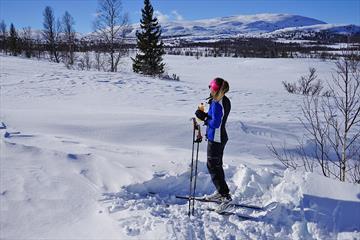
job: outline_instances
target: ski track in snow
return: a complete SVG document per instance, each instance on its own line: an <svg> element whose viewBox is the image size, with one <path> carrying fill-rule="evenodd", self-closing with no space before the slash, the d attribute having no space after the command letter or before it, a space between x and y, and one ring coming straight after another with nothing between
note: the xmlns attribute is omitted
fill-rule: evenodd
<svg viewBox="0 0 360 240"><path fill-rule="evenodd" d="M4 124L1 130L1 196L0 238L48 238L79 239L83 238L108 239L300 239L359 238L360 220L359 188L350 184L345 186L330 179L324 179L316 174L286 171L266 150L269 143L282 144L285 139L291 150L303 130L293 117L300 115L301 97L287 95L272 85L281 84L281 77L269 85L269 89L257 87L252 81L259 73L251 74L241 69L241 73L251 80L238 82L234 78L230 94L233 107L227 127L230 138L224 157L224 170L235 202L263 205L272 202L278 202L277 207L266 212L258 212L247 209L236 209L238 213L254 216L256 220L244 220L236 216L222 216L205 209L214 204L196 203L195 216L188 218L187 213L187 201L175 199L174 195L187 195L189 187L189 169L191 149L191 125L189 119L197 105L207 91L207 83L223 66L235 78L237 72L222 65L208 71L194 71L193 58L183 58L169 57L170 67L184 76L181 82L162 81L133 74L123 68L120 73L108 73L68 70L60 64L1 56L1 120ZM278 59L273 63L263 60L242 60L246 68L264 73L269 71L276 76L271 67L281 63L284 72L280 75L289 78L294 70L292 64L306 72L309 64L299 59L296 63ZM197 195L211 194L214 190L206 168L206 143L201 143ZM200 70L207 69L211 61L203 58L197 66ZM327 63L315 62L324 74L328 68ZM343 194L325 191L330 186ZM237 66L238 60L224 60ZM159 193L152 196L149 192Z"/></svg>

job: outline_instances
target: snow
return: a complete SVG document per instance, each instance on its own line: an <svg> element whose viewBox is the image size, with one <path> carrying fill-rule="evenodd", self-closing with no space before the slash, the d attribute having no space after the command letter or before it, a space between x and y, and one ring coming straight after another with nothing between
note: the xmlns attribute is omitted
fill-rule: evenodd
<svg viewBox="0 0 360 240"><path fill-rule="evenodd" d="M166 81L141 76L131 73L131 61L125 58L119 73L68 70L61 64L4 56L0 56L1 96L0 120L6 127L1 129L0 196L0 239L7 239L360 239L360 185L338 182L315 173L286 170L268 151L268 144L280 145L286 142L291 149L304 132L296 117L301 116L301 96L287 94L283 89L281 81L295 81L302 75L307 74L309 67L315 66L321 79L330 79L333 63L310 59L264 59L200 58L177 56L166 56L167 72L180 75L180 82ZM276 207L266 212L258 212L247 209L236 209L240 213L255 216L256 220L243 220L235 216L222 216L206 210L207 204L196 203L195 216L188 218L187 213L187 201L174 198L174 194L188 195L192 132L190 119L199 103L208 96L208 82L217 75L229 80L232 110L229 116L227 128L230 139L225 151L224 164L225 173L234 201L262 205L278 201ZM197 195L209 194L214 191L206 166L206 141L200 145ZM152 196L149 191L158 193Z"/></svg>
<svg viewBox="0 0 360 240"><path fill-rule="evenodd" d="M261 14L232 16L190 21L173 21L160 23L162 26L162 31L164 36L175 36L184 35L194 37L201 37L211 39L215 37L233 37L239 34L249 33L254 34L271 32L280 29L292 27L300 27L318 24L324 24L326 23L315 19L297 15L287 14L281 14L263 13ZM133 29L130 36L135 36L135 32L139 30L139 24L134 24L132 27Z"/></svg>
<svg viewBox="0 0 360 240"><path fill-rule="evenodd" d="M327 31L334 32L340 34L350 34L359 33L360 31L360 26L352 24L324 24L313 24L315 25L305 26L288 27L274 31L272 34L276 34L285 32L298 31L315 31L317 32L326 30Z"/></svg>
<svg viewBox="0 0 360 240"><path fill-rule="evenodd" d="M191 41L201 42L205 41L208 42L237 37L253 37L278 38L282 36L295 31L300 31L304 36L311 32L328 31L334 33L348 35L352 35L360 32L360 26L353 24L329 24L322 21L304 16L289 14L262 13L260 14L231 16L189 21L172 21L160 22L162 29L162 35L169 37L164 42L172 41L175 39L185 39ZM139 24L133 24L131 33L128 38L134 40L136 31L140 30Z"/></svg>

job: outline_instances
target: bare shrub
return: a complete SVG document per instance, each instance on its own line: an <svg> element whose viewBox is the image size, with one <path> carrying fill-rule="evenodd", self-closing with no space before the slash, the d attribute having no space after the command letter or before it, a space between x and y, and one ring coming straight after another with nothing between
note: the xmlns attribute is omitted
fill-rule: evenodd
<svg viewBox="0 0 360 240"><path fill-rule="evenodd" d="M165 75L161 75L160 78L164 80L180 81L180 77L178 75L174 74L171 75L171 76L168 74L163 74Z"/></svg>
<svg viewBox="0 0 360 240"><path fill-rule="evenodd" d="M97 51L97 53L96 51L94 55L95 61L94 66L96 70L100 71L104 70L104 65L105 63L101 52Z"/></svg>
<svg viewBox="0 0 360 240"><path fill-rule="evenodd" d="M323 86L322 81L318 79L315 68L309 68L309 71L308 75L301 76L297 83L289 83L285 81L282 82L283 85L287 92L294 94L311 95L320 95L322 90L323 90Z"/></svg>
<svg viewBox="0 0 360 240"><path fill-rule="evenodd" d="M297 92L297 87L296 83L290 83L283 81L282 82L282 83L287 92L294 94L298 93Z"/></svg>
<svg viewBox="0 0 360 240"><path fill-rule="evenodd" d="M335 178L341 181L348 181L360 183L360 66L359 59L351 54L345 54L335 63L336 67L328 90L324 93L325 97L318 94L312 95L306 95L302 107L303 116L300 120L306 132L305 137L309 142L312 142L312 146L305 148L303 143L299 144L298 151L299 154L289 155L284 145L282 152L273 146L269 147L273 155L287 167L294 168L302 167L309 171L309 159L315 160L316 166L320 168L324 176ZM303 82L302 87L305 93L309 93L313 92L307 83ZM313 77L310 79L317 79ZM306 82L313 82L314 80ZM310 74L309 77L314 75Z"/></svg>
<svg viewBox="0 0 360 240"><path fill-rule="evenodd" d="M79 60L78 64L78 68L81 70L90 70L92 66L92 62L90 57L90 53L89 52L85 52L82 56L79 57L78 62Z"/></svg>

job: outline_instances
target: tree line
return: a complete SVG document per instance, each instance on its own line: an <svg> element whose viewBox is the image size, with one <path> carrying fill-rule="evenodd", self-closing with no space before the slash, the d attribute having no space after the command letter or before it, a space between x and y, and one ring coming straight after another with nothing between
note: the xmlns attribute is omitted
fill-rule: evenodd
<svg viewBox="0 0 360 240"><path fill-rule="evenodd" d="M61 18L56 18L53 9L48 5L43 11L43 29L40 31L33 31L30 26L18 31L12 22L8 31L7 26L3 19L0 23L0 45L1 51L8 55L17 56L21 55L30 58L34 57L39 58L46 58L58 63L62 62L69 68L75 68L83 70L93 68L104 71L117 72L121 57L128 55L129 49L138 49L136 56L133 60L134 64L133 69L135 72L147 75L160 75L164 73L164 63L162 63L162 55L164 54L163 45L161 38L161 27L158 23L158 20L153 15L154 10L149 0L144 0L144 9L142 10L141 31L137 33L137 44L130 44L125 41L127 36L131 31L128 14L123 11L121 0L99 0L96 14L96 18L93 24L93 34L88 38L80 38L76 36L75 25L75 20L67 10Z"/></svg>
<svg viewBox="0 0 360 240"><path fill-rule="evenodd" d="M305 44L301 44L296 42L277 42L276 39L266 38L261 38L239 37L241 38L225 39L214 42L194 42L183 40L179 40L175 46L167 46L165 50L167 54L174 55L181 55L198 57L224 57L245 58L249 57L254 58L308 58L331 59L337 59L341 56L344 49L335 49L325 45L338 43L339 38L333 38L337 41L324 41L310 42ZM360 45L360 39L353 37L342 37L343 43L349 43L346 50L358 50ZM358 48L355 44L359 44Z"/></svg>
<svg viewBox="0 0 360 240"><path fill-rule="evenodd" d="M56 19L53 9L49 6L45 7L43 14L43 29L40 31L33 31L30 26L17 31L11 22L9 32L3 19L0 24L1 34L0 38L1 50L6 54L14 56L22 55L28 58L34 57L41 58L48 58L52 61L59 63L62 62L69 68L74 67L75 63L81 64L83 56L76 56L76 53L81 52L93 51L104 54L104 59L109 65L108 70L112 72L116 72L120 57L124 55L126 49L123 45L124 41L124 37L130 30L127 14L122 14L121 1L117 0L100 0L97 12L97 16L94 22L94 36L98 40L92 41L77 38L74 26L76 22L70 13L66 11L61 18Z"/></svg>

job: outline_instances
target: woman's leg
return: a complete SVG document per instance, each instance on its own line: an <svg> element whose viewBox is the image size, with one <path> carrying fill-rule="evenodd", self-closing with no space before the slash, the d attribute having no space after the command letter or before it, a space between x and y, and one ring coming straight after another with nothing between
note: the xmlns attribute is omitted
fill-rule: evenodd
<svg viewBox="0 0 360 240"><path fill-rule="evenodd" d="M227 184L226 184L224 171L223 168L223 162L222 160L225 144L218 143L216 142L208 141L207 152L207 167L209 172L211 176L212 181L215 186L217 190L221 195L225 196L229 194L229 189Z"/></svg>

